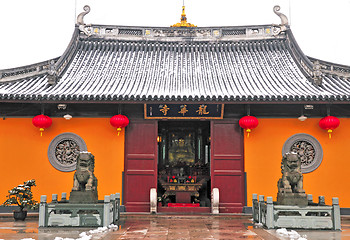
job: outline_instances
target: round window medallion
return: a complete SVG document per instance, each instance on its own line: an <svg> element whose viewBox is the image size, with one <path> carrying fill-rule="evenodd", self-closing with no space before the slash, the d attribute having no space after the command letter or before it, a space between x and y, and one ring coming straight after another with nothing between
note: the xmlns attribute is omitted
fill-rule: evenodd
<svg viewBox="0 0 350 240"><path fill-rule="evenodd" d="M64 133L57 136L53 139L49 145L48 152L48 157L51 164L55 168L60 171L67 172L74 171L76 168L76 161L80 151L87 151L87 147L83 139L79 136L73 133Z"/></svg>
<svg viewBox="0 0 350 240"><path fill-rule="evenodd" d="M308 134L300 133L301 134L296 134L287 139L283 146L282 151L283 155L288 152L296 152L301 159L301 167L302 173L308 173L313 171L318 168L322 161L323 157L323 151L321 145L316 138Z"/></svg>

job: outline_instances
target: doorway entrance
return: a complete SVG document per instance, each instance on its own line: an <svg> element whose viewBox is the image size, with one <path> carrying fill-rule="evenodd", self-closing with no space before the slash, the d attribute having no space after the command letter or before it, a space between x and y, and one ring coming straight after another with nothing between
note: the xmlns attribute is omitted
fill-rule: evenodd
<svg viewBox="0 0 350 240"><path fill-rule="evenodd" d="M210 207L211 180L210 173L210 121L165 121L158 124L158 178L157 191L159 204L163 207L181 207L185 206L192 207Z"/></svg>
<svg viewBox="0 0 350 240"><path fill-rule="evenodd" d="M221 120L199 121L162 121L143 119L132 119L126 132L125 141L125 159L124 196L123 201L127 212L150 212L150 189L157 188L159 201L163 208L167 208L164 212L169 212L176 207L164 207L170 204L195 204L200 207L192 207L191 212L210 212L210 207L201 206L210 206L211 189L218 188L220 197L219 209L221 213L237 213L241 212L246 203L245 199L244 144L242 131L238 123L238 119L226 119Z"/></svg>

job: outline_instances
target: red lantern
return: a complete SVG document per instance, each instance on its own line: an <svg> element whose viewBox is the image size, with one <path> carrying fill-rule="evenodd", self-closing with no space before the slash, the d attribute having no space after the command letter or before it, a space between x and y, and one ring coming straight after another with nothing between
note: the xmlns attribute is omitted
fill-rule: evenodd
<svg viewBox="0 0 350 240"><path fill-rule="evenodd" d="M52 123L52 119L49 117L45 115L41 114L36 116L32 119L32 122L35 127L38 127L41 133L41 137L45 128L46 128L50 127Z"/></svg>
<svg viewBox="0 0 350 240"><path fill-rule="evenodd" d="M111 116L110 123L113 127L117 128L118 135L118 137L121 131L123 127L124 128L129 124L129 120L126 116L120 114L116 115L112 117Z"/></svg>
<svg viewBox="0 0 350 240"><path fill-rule="evenodd" d="M245 129L247 133L247 137L249 137L249 135L252 129L256 128L258 126L258 122L259 123L257 118L253 116L244 116L239 120L239 124L241 127L241 128Z"/></svg>
<svg viewBox="0 0 350 240"><path fill-rule="evenodd" d="M340 121L337 117L331 116L327 116L323 118L319 121L319 126L323 129L328 130L329 136L330 140L331 139L331 135L332 131L338 127L340 123Z"/></svg>

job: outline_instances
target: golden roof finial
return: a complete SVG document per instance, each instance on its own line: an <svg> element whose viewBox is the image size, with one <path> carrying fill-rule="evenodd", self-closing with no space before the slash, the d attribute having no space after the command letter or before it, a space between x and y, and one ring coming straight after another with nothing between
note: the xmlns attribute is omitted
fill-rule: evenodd
<svg viewBox="0 0 350 240"><path fill-rule="evenodd" d="M183 3L182 9L181 20L180 18L181 22L179 23L177 23L173 25L170 26L172 27L198 27L195 25L187 22L187 18L185 12L185 7Z"/></svg>

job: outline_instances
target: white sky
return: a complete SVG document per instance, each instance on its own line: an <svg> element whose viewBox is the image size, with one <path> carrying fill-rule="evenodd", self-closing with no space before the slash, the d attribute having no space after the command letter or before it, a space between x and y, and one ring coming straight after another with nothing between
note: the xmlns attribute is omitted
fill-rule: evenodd
<svg viewBox="0 0 350 240"><path fill-rule="evenodd" d="M182 0L61 0L0 0L0 22L1 26L0 41L0 69L17 67L47 60L62 55L70 41L74 28L76 17L82 10L83 6L87 4L91 6L91 11L85 18L85 23L137 26L167 26L179 22L181 13ZM189 22L201 27L210 26L236 26L247 25L280 24L280 19L273 12L273 6L277 4L281 5L281 12L288 16L293 33L299 45L304 53L309 56L332 62L350 66L350 0L216 0L185 0L187 18Z"/></svg>

